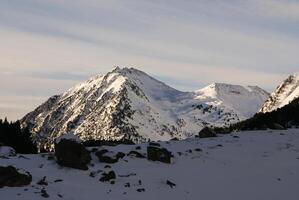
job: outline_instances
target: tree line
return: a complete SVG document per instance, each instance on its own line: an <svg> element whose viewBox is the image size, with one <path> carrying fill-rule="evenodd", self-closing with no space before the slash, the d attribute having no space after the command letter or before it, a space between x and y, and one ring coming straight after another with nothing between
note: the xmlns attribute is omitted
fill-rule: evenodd
<svg viewBox="0 0 299 200"><path fill-rule="evenodd" d="M15 149L17 153L22 153L26 154L33 153L37 153L37 149L36 145L32 142L31 138L31 134L29 130L25 128L26 129L21 130L21 126L19 121L11 122L9 122L6 117L4 120L0 119L0 145L9 146Z"/></svg>

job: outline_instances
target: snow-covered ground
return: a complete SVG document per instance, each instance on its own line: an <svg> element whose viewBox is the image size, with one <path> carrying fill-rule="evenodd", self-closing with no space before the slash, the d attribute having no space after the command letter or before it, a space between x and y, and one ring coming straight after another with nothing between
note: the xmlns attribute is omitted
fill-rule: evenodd
<svg viewBox="0 0 299 200"><path fill-rule="evenodd" d="M93 155L93 164L87 172L58 166L54 160L48 160L47 154L17 156L6 159L0 159L0 166L13 165L28 171L33 175L33 180L30 186L15 188L0 188L0 199L7 200L23 199L22 200L44 199L39 192L44 188L49 195L49 199L108 199L118 200L175 199L213 200L217 199L226 200L254 200L280 200L284 199L291 200L297 200L299 196L299 129L292 129L284 131L261 131L241 132L237 134L238 137L231 135L224 135L216 138L198 139L198 138L181 141L160 142L161 146L165 147L173 153L174 157L171 164L149 161L145 158L125 157L115 164L110 164L111 168L105 168L106 164L102 163ZM140 152L146 152L147 142L139 145L120 145L113 147L99 147L99 149L106 148L111 151L128 153L137 146L141 146ZM105 183L99 181L102 171L108 172L113 169L117 175L115 184ZM36 184L46 175L47 187ZM167 179L177 185L172 188L166 184ZM96 177L88 176L93 171ZM145 189L138 193L137 189ZM58 178L62 180L57 182Z"/></svg>

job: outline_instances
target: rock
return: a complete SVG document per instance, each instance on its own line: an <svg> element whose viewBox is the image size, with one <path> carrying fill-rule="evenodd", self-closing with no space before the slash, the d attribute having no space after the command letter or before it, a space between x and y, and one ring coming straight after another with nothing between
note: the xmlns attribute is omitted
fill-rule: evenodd
<svg viewBox="0 0 299 200"><path fill-rule="evenodd" d="M145 192L145 189L144 188L140 188L135 191L139 192Z"/></svg>
<svg viewBox="0 0 299 200"><path fill-rule="evenodd" d="M130 187L130 183L128 182L123 186L129 188Z"/></svg>
<svg viewBox="0 0 299 200"><path fill-rule="evenodd" d="M45 189L43 188L41 191L41 196L45 198L48 198L49 196L49 195Z"/></svg>
<svg viewBox="0 0 299 200"><path fill-rule="evenodd" d="M4 167L0 166L0 188L7 186L10 187L18 187L25 186L30 184L32 180L32 177L29 172L24 172L27 174L19 173L18 171L15 167L11 166Z"/></svg>
<svg viewBox="0 0 299 200"><path fill-rule="evenodd" d="M137 158L144 158L147 157L142 154L136 151L131 151L126 155L131 156L133 156Z"/></svg>
<svg viewBox="0 0 299 200"><path fill-rule="evenodd" d="M168 185L172 188L176 186L176 184L168 180L166 182L167 186Z"/></svg>
<svg viewBox="0 0 299 200"><path fill-rule="evenodd" d="M171 163L171 159L172 155L171 152L170 152L165 148L158 147L154 146L148 146L147 149L147 156L148 160L156 161L160 161L161 162L170 164Z"/></svg>
<svg viewBox="0 0 299 200"><path fill-rule="evenodd" d="M6 146L0 146L0 158L3 157L1 158L6 158L16 156L16 152L12 147Z"/></svg>
<svg viewBox="0 0 299 200"><path fill-rule="evenodd" d="M99 180L99 181L104 182L108 182L108 181L116 179L116 175L114 171L109 171L111 172L105 173L106 172L102 173L102 176Z"/></svg>
<svg viewBox="0 0 299 200"><path fill-rule="evenodd" d="M122 152L118 152L116 155L116 158L121 159L125 157L126 155L126 154Z"/></svg>
<svg viewBox="0 0 299 200"><path fill-rule="evenodd" d="M55 156L58 164L64 166L73 168L77 169L86 170L88 169L87 165L90 163L91 159L90 152L80 143L74 140L65 139L61 139L58 143L55 144Z"/></svg>
<svg viewBox="0 0 299 200"><path fill-rule="evenodd" d="M123 152L119 152L116 154L105 149L102 150L98 151L95 154L98 158L100 162L112 164L118 162L118 160L126 156L125 155Z"/></svg>
<svg viewBox="0 0 299 200"><path fill-rule="evenodd" d="M118 158L111 156L111 157L107 155L102 154L98 154L96 153L97 158L98 156L99 162L100 162L112 164L118 162Z"/></svg>
<svg viewBox="0 0 299 200"><path fill-rule="evenodd" d="M282 130L287 129L285 127L278 123L275 123L271 124L270 128L276 130Z"/></svg>
<svg viewBox="0 0 299 200"><path fill-rule="evenodd" d="M215 132L211 129L208 127L206 127L202 129L199 133L199 137L202 138L216 137L217 136Z"/></svg>
<svg viewBox="0 0 299 200"><path fill-rule="evenodd" d="M135 149L137 150L141 150L141 146L136 146Z"/></svg>
<svg viewBox="0 0 299 200"><path fill-rule="evenodd" d="M200 152L203 150L201 148L197 148L193 150L196 150L194 151Z"/></svg>
<svg viewBox="0 0 299 200"><path fill-rule="evenodd" d="M44 186L48 185L47 180L46 182L46 177L45 175L42 179L37 182L38 185L46 185Z"/></svg>
<svg viewBox="0 0 299 200"><path fill-rule="evenodd" d="M155 146L160 147L160 144L155 142L150 142L149 145L151 146Z"/></svg>

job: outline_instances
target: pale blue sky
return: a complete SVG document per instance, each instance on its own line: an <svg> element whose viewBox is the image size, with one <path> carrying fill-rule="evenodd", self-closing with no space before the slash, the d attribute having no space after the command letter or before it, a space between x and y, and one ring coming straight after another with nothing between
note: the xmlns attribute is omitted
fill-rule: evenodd
<svg viewBox="0 0 299 200"><path fill-rule="evenodd" d="M266 90L271 91L289 74L299 71L299 1L277 0L231 0L227 1L217 0L190 0L186 1L178 0L112 0L106 1L90 0L0 0L0 51L1 55L0 64L0 118L7 116L13 120L21 117L52 95L62 92L76 83L96 74L109 72L115 65L135 67L148 73L172 86L182 90L194 90L214 82L222 82L246 85L258 85Z"/></svg>

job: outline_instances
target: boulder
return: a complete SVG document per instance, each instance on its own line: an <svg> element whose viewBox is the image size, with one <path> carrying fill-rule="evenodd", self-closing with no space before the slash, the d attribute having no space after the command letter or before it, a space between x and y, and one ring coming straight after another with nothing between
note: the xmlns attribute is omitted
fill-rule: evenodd
<svg viewBox="0 0 299 200"><path fill-rule="evenodd" d="M0 158L3 157L1 158L6 158L16 156L16 152L12 147L6 146L0 146Z"/></svg>
<svg viewBox="0 0 299 200"><path fill-rule="evenodd" d="M210 128L208 127L206 127L202 129L199 133L199 137L202 138L216 137L217 136L215 132Z"/></svg>
<svg viewBox="0 0 299 200"><path fill-rule="evenodd" d="M25 172L25 174L18 172L18 171L15 167L11 166L4 167L0 166L0 188L7 186L8 187L18 187L25 186L30 184L32 180L32 177L29 172Z"/></svg>
<svg viewBox="0 0 299 200"><path fill-rule="evenodd" d="M99 180L99 181L104 182L106 182L116 179L116 175L114 171L110 171L107 173L102 173L102 176Z"/></svg>
<svg viewBox="0 0 299 200"><path fill-rule="evenodd" d="M147 149L147 159L153 161L159 161L161 162L170 164L171 163L171 159L172 155L171 152L170 152L165 148L154 146L148 146Z"/></svg>
<svg viewBox="0 0 299 200"><path fill-rule="evenodd" d="M118 160L126 156L125 155L123 152L113 153L115 152L109 152L108 150L104 149L101 150L96 152L95 154L98 158L100 162L112 164L118 162Z"/></svg>
<svg viewBox="0 0 299 200"><path fill-rule="evenodd" d="M86 170L88 169L87 165L90 163L91 159L90 153L82 144L75 140L69 139L62 139L57 143L55 143L55 154L56 160L59 165L73 168L77 169Z"/></svg>
<svg viewBox="0 0 299 200"><path fill-rule="evenodd" d="M138 158L146 158L146 156L145 156L139 152L137 151L131 151L126 155L131 156Z"/></svg>
<svg viewBox="0 0 299 200"><path fill-rule="evenodd" d="M278 123L274 123L270 125L270 128L276 130L282 130L287 129L285 127Z"/></svg>

